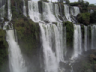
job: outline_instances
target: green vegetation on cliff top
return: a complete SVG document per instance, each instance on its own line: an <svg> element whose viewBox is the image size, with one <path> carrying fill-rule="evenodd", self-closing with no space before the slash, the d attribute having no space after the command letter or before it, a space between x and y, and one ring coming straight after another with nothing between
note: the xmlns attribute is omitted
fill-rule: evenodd
<svg viewBox="0 0 96 72"><path fill-rule="evenodd" d="M35 24L31 19L27 19L25 16L25 18L21 18L13 20L13 23L16 30L17 31L18 41L22 51L25 53L23 54L28 54L28 55L32 54L32 50L33 52L39 45L38 46L39 42L40 39L38 38L40 37L39 35L40 33L39 26L36 22Z"/></svg>
<svg viewBox="0 0 96 72"><path fill-rule="evenodd" d="M77 16L77 20L80 21L78 22L86 25L90 24L90 13L86 12L87 13L81 13Z"/></svg>

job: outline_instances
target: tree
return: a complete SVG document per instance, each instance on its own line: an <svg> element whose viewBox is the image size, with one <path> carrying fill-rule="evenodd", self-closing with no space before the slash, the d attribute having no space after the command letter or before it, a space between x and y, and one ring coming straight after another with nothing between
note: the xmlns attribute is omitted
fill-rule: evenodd
<svg viewBox="0 0 96 72"><path fill-rule="evenodd" d="M78 22L81 23L85 24L86 25L90 24L90 13L86 12L87 13L80 13L77 17Z"/></svg>
<svg viewBox="0 0 96 72"><path fill-rule="evenodd" d="M71 2L68 0L66 0L66 4L69 4Z"/></svg>
<svg viewBox="0 0 96 72"><path fill-rule="evenodd" d="M65 0L58 0L58 2L63 2Z"/></svg>
<svg viewBox="0 0 96 72"><path fill-rule="evenodd" d="M96 23L96 11L95 11L91 14L90 19L91 23Z"/></svg>
<svg viewBox="0 0 96 72"><path fill-rule="evenodd" d="M42 1L48 2L48 0L39 0Z"/></svg>
<svg viewBox="0 0 96 72"><path fill-rule="evenodd" d="M78 0L78 2L83 2L83 0Z"/></svg>
<svg viewBox="0 0 96 72"><path fill-rule="evenodd" d="M65 1L66 4L69 4L71 2L68 0L62 0L58 0L58 2L62 2L63 4L63 1Z"/></svg>
<svg viewBox="0 0 96 72"><path fill-rule="evenodd" d="M94 4L90 4L89 7L96 7L96 5Z"/></svg>

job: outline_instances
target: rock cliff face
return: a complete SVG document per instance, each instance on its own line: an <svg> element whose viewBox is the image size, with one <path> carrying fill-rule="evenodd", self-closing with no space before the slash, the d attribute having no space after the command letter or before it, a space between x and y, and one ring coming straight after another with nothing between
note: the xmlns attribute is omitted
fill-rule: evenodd
<svg viewBox="0 0 96 72"><path fill-rule="evenodd" d="M6 32L4 30L0 29L0 72L5 71L5 72L8 71L8 45L6 41ZM4 71L4 66L6 69Z"/></svg>
<svg viewBox="0 0 96 72"><path fill-rule="evenodd" d="M34 54L35 49L40 47L40 31L38 23L34 23L32 20L28 19L26 17L24 18L20 18L18 19L20 20L16 19L13 21L14 27L16 30L18 38L18 40L17 40L20 46L21 46L22 52L24 52L24 54L27 54L31 56L32 54L33 52Z"/></svg>

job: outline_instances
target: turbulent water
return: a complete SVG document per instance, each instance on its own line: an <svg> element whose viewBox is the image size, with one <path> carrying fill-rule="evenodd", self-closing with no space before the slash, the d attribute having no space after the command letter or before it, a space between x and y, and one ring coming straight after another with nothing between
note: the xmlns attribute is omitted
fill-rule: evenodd
<svg viewBox="0 0 96 72"><path fill-rule="evenodd" d="M54 32L53 31L51 27L52 26L54 25L44 25L40 24L40 26L42 37L41 35L43 49L44 55L45 62L44 60L45 68L45 72L58 72L58 64L56 59L55 52L52 51L52 40L51 42L52 33L50 32Z"/></svg>
<svg viewBox="0 0 96 72"><path fill-rule="evenodd" d="M7 35L7 40L9 47L9 62L10 72L27 72L27 70L25 66L25 62L21 53L19 46L15 40L14 31L15 30L8 30L6 31Z"/></svg>
<svg viewBox="0 0 96 72"><path fill-rule="evenodd" d="M11 7L11 0L8 0L8 19L11 20L12 18Z"/></svg>
<svg viewBox="0 0 96 72"><path fill-rule="evenodd" d="M6 36L7 34L6 39L8 43L9 47L8 51L9 49L8 53L9 51L9 66L10 72L27 72L27 67L25 65L25 60L24 60L19 46L15 39L16 39L17 36L15 36L16 34L14 36L14 32L13 25L11 22L9 26L8 24L12 19L11 8L11 4L10 0L8 0L8 17L9 21L7 23L6 21L3 27L3 30L6 30ZM7 27L9 27L9 30L7 30Z"/></svg>
<svg viewBox="0 0 96 72"><path fill-rule="evenodd" d="M8 23L9 22L5 22L4 27L3 25L3 30L6 30Z"/></svg>
<svg viewBox="0 0 96 72"><path fill-rule="evenodd" d="M58 24L58 26L57 26L53 24L43 25L45 24L40 23L39 26L40 24L41 36L42 44L43 48L44 56L45 63L44 61L45 65L45 71L50 72L58 72L59 68L59 66L60 62L64 62L64 50L67 49L63 47L66 47L63 45L67 44L63 42L63 32L62 34L63 31L62 24Z"/></svg>
<svg viewBox="0 0 96 72"><path fill-rule="evenodd" d="M0 9L0 19L3 19L5 15L5 5L3 5Z"/></svg>
<svg viewBox="0 0 96 72"><path fill-rule="evenodd" d="M66 44L66 41L63 41L63 27L61 22L60 24L60 18L59 20L58 15L60 15L59 13L59 9L57 8L59 8L57 4L55 4L55 15L53 10L54 6L53 8L53 3L48 3L44 2L42 3L43 7L42 19L41 17L40 19L39 9L37 3L37 2L32 1L30 4L30 0L28 3L29 3L29 15L32 20L36 22L39 22L41 20L44 22L41 22L39 23L41 34L42 48L43 46L44 60L45 72L58 72L60 68L59 69L60 62L64 62L64 54L66 51L65 52L63 51L67 48L63 48L67 46L63 46ZM66 38L66 33L64 33L64 39L66 40L65 36ZM57 22L57 25L56 25L51 22ZM47 21L50 23L45 23L44 21ZM36 14L32 14L33 13L34 13ZM30 16L32 15L32 17Z"/></svg>
<svg viewBox="0 0 96 72"><path fill-rule="evenodd" d="M74 7L71 8L71 13L73 16L77 16L80 12L79 8L74 6Z"/></svg>
<svg viewBox="0 0 96 72"><path fill-rule="evenodd" d="M76 57L78 57L78 55L82 53L82 40L81 27L80 25L74 25L74 52L72 58L72 59Z"/></svg>
<svg viewBox="0 0 96 72"><path fill-rule="evenodd" d="M39 22L41 18L40 17L39 9L38 6L38 2L36 1L28 1L28 4L29 16L34 22Z"/></svg>
<svg viewBox="0 0 96 72"><path fill-rule="evenodd" d="M65 70L67 71L67 69L62 68L62 66L64 63L69 65L68 66L72 69L68 70L69 71L73 72L73 66L72 68L71 62L70 60L66 61L65 58L66 58L68 53L66 43L66 27L63 27L62 21L60 20L59 16L61 16L63 18L61 15L63 15L59 12L62 11L59 7L58 4L57 4L42 2L43 9L41 10L43 11L42 14L39 13L38 2L34 1L28 1L28 5L29 15L31 19L35 22L39 22L40 29L41 33L41 39L43 52L44 58L44 68L45 72L54 72L65 71ZM82 46L83 48L82 42L82 38L81 25L78 25L74 24L74 29L73 48L74 48L73 50L73 54L71 56L71 60L75 59L76 58L80 56L78 55L81 55L83 51ZM65 16L68 22L69 21L73 22L76 20L73 20L72 16L76 17L80 12L79 8L77 7L72 7L70 11L70 9L68 5L64 5L64 10ZM54 23L52 22L56 22L56 24ZM71 15L70 13L71 10Z"/></svg>
<svg viewBox="0 0 96 72"><path fill-rule="evenodd" d="M43 3L43 20L46 21L52 22L56 22L56 19L54 14L53 13L53 3Z"/></svg>
<svg viewBox="0 0 96 72"><path fill-rule="evenodd" d="M59 8L58 4L55 4L55 15L57 19L57 21L60 21L61 22L60 18L59 20L60 13L59 12Z"/></svg>
<svg viewBox="0 0 96 72"><path fill-rule="evenodd" d="M65 15L68 21L72 22L72 20L70 16L69 10L69 6L68 5L64 5L64 7Z"/></svg>

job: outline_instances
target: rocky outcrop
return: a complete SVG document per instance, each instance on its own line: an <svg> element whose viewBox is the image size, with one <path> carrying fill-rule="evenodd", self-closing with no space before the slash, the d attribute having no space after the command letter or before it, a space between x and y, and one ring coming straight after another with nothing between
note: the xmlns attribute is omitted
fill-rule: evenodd
<svg viewBox="0 0 96 72"><path fill-rule="evenodd" d="M92 54L90 56L90 60L92 61L96 60L96 55Z"/></svg>
<svg viewBox="0 0 96 72"><path fill-rule="evenodd" d="M40 35L39 24L35 23L31 20L26 18L18 18L20 19L15 19L13 22L15 30L16 28L18 39L18 41L21 49L24 54L29 56L33 55L33 54L36 50L36 49L40 47L38 47L40 43Z"/></svg>
<svg viewBox="0 0 96 72"><path fill-rule="evenodd" d="M78 22L84 24L85 25L89 25L90 23L90 13L86 13L88 12L84 13L80 13L77 17Z"/></svg>
<svg viewBox="0 0 96 72"><path fill-rule="evenodd" d="M8 63L8 45L6 41L6 32L4 30L0 29L0 72L2 72L2 67L4 66L6 71L6 68L7 70L6 65L7 61Z"/></svg>

